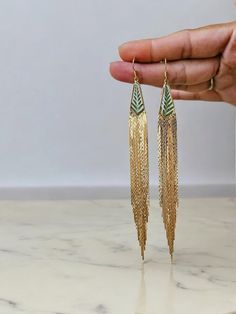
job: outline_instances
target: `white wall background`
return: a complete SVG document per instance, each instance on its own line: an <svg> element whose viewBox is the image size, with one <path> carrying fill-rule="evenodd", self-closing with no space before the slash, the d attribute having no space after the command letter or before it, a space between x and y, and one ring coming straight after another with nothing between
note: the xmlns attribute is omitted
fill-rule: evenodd
<svg viewBox="0 0 236 314"><path fill-rule="evenodd" d="M129 185L129 174L127 132L127 124L131 86L113 80L109 75L108 69L110 61L118 59L117 46L126 40L160 36L184 28L191 28L213 23L230 21L236 18L236 8L231 0L180 0L151 0L147 1L135 0L39 0L0 0L0 187L53 186L125 186ZM180 184L233 184L235 178L234 169L235 108L229 105L216 103L184 102L176 102L178 118L179 137ZM160 92L157 88L145 86L144 93L149 120L151 177L152 185L157 183L156 156L156 116L159 103Z"/></svg>

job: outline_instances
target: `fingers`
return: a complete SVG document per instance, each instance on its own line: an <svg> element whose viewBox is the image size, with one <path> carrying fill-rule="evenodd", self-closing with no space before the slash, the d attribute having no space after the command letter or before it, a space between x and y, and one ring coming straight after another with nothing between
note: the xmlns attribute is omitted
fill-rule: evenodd
<svg viewBox="0 0 236 314"><path fill-rule="evenodd" d="M172 86L178 86L177 89L191 90L190 87L192 85L199 85L197 91L200 87L204 87L206 90L209 86L209 80L214 77L218 70L219 64L219 57L206 59L198 60L187 60L177 61L171 62L167 64L168 78L169 84ZM159 63L154 64L135 64L135 68L137 72L139 79L140 83L161 87L163 84L164 71L165 71L164 65ZM132 64L128 62L124 62L120 61L111 63L110 68L111 75L116 79L125 82L133 83L133 69Z"/></svg>
<svg viewBox="0 0 236 314"><path fill-rule="evenodd" d="M234 69L236 65L236 26L233 32L230 39L222 57L223 62L224 64L226 59L227 60L227 64L229 68L233 68Z"/></svg>
<svg viewBox="0 0 236 314"><path fill-rule="evenodd" d="M209 81L203 83L192 85L170 85L171 89L173 89L177 91L178 90L192 92L200 92L209 90L210 85Z"/></svg>
<svg viewBox="0 0 236 314"><path fill-rule="evenodd" d="M194 100L213 101L222 101L222 99L218 93L214 91L209 91L209 90L201 92L189 92L176 90L172 90L171 92L173 99L180 100Z"/></svg>
<svg viewBox="0 0 236 314"><path fill-rule="evenodd" d="M233 23L220 24L212 25L190 30L184 30L161 38L132 41L125 43L119 47L120 57L125 61L131 61L135 57L135 61L148 63L153 62L158 62L166 58L168 60L174 60L194 58L207 58L216 56L221 53L229 40L236 23L232 22Z"/></svg>

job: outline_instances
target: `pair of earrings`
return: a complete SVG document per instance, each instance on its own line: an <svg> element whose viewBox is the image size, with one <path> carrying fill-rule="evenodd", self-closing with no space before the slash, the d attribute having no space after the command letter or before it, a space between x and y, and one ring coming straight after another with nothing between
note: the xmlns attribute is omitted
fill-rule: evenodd
<svg viewBox="0 0 236 314"><path fill-rule="evenodd" d="M159 202L162 209L162 216L166 233L171 261L173 257L176 221L176 210L178 206L178 184L177 149L177 124L174 103L172 97L167 75L167 64L165 58L165 64L164 81L158 118L158 157L159 179ZM148 147L148 133L146 112L142 92L137 73L134 66L134 58L133 65L134 81L130 107L129 124L129 142L130 164L131 200L139 244L141 248L141 255L143 259L147 238L147 228L149 209L149 170Z"/></svg>

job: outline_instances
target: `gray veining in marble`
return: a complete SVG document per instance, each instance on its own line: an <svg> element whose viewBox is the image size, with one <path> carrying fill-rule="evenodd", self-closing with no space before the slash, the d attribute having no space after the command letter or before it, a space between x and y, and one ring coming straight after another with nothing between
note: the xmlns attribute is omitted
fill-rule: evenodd
<svg viewBox="0 0 236 314"><path fill-rule="evenodd" d="M174 263L171 265L159 208L156 201L152 201L149 221L147 250L144 264L141 260L129 202L124 200L72 201L0 201L0 314L7 314L179 314L232 314L236 312L236 208L234 199L226 198L215 199L186 199L181 201L178 216Z"/></svg>

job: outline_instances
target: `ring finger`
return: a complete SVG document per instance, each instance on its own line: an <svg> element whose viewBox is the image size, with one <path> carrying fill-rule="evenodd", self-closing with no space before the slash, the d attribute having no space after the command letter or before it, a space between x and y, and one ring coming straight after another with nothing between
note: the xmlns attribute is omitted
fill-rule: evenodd
<svg viewBox="0 0 236 314"><path fill-rule="evenodd" d="M210 89L211 84L210 79L209 81L193 85L170 85L171 89L186 91L191 92L199 92L206 91Z"/></svg>

